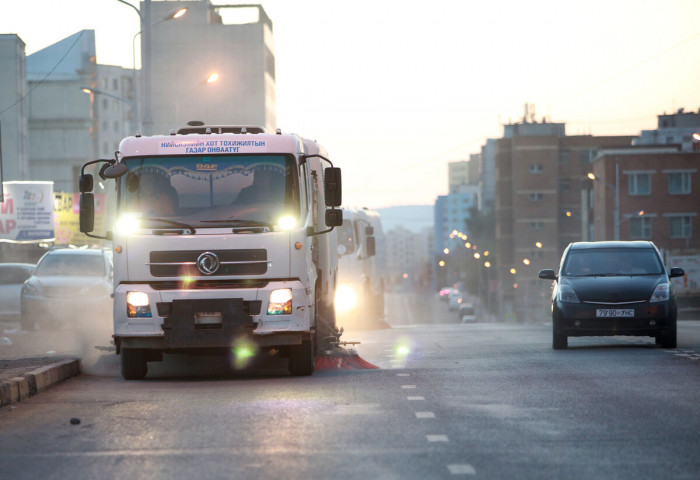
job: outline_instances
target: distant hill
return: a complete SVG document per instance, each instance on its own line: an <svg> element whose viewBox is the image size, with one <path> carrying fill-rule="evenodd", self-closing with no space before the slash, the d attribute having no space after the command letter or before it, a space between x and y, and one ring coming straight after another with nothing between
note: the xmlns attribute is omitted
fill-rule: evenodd
<svg viewBox="0 0 700 480"><path fill-rule="evenodd" d="M425 228L432 228L434 220L434 205L407 205L405 206L397 206L378 209L376 211L380 213L384 232L387 232L401 225L408 230L415 233L419 233Z"/></svg>

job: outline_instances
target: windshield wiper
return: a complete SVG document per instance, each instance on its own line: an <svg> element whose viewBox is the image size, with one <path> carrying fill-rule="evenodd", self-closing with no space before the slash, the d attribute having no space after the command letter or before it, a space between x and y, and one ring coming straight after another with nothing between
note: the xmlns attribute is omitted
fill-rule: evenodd
<svg viewBox="0 0 700 480"><path fill-rule="evenodd" d="M164 218L158 217L145 217L145 220L153 220L158 221L174 226L189 229L193 234L197 232L194 227L190 225L185 223Z"/></svg>
<svg viewBox="0 0 700 480"><path fill-rule="evenodd" d="M200 220L201 223L215 223L227 226L242 226L263 227L267 227L271 228L274 226L268 222L257 221L253 220L237 219L219 219L217 220Z"/></svg>

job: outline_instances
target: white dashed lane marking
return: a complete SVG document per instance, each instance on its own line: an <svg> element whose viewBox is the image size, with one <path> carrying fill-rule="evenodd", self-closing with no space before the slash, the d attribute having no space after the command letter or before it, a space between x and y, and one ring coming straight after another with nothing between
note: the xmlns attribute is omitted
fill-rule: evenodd
<svg viewBox="0 0 700 480"><path fill-rule="evenodd" d="M408 395L407 400L412 401L424 401L425 399L424 397L420 396L409 396Z"/></svg>
<svg viewBox="0 0 700 480"><path fill-rule="evenodd" d="M435 418L435 414L432 412L415 412L415 414L416 418L420 419Z"/></svg>
<svg viewBox="0 0 700 480"><path fill-rule="evenodd" d="M398 373L397 376L400 377L407 377L411 375L408 373Z"/></svg>
<svg viewBox="0 0 700 480"><path fill-rule="evenodd" d="M446 435L438 434L435 434L431 435L426 435L426 438L428 442L449 442L448 436Z"/></svg>
<svg viewBox="0 0 700 480"><path fill-rule="evenodd" d="M416 389L416 385L402 385L401 388L404 389Z"/></svg>
<svg viewBox="0 0 700 480"><path fill-rule="evenodd" d="M467 464L452 464L446 465L451 475L476 475L476 470L471 465Z"/></svg>

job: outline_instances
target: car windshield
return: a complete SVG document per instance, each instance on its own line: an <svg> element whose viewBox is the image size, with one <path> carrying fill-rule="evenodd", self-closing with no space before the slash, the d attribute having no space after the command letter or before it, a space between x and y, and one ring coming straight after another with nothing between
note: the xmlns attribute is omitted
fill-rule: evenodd
<svg viewBox="0 0 700 480"><path fill-rule="evenodd" d="M78 276L105 276L105 267L102 255L93 255L61 253L59 254L47 254L37 266L35 274L38 276L55 276L59 275Z"/></svg>
<svg viewBox="0 0 700 480"><path fill-rule="evenodd" d="M663 273L664 268L656 251L649 248L607 248L603 249L585 249L577 250L573 249L569 251L562 269L565 276L618 276L641 275L659 275Z"/></svg>
<svg viewBox="0 0 700 480"><path fill-rule="evenodd" d="M191 226L208 227L276 224L283 215L299 215L299 198L298 177L294 157L287 155L227 155L223 156L170 156L126 159L124 163L129 167L129 172L119 179L119 208L121 213L129 212L138 215L146 225L153 227Z"/></svg>

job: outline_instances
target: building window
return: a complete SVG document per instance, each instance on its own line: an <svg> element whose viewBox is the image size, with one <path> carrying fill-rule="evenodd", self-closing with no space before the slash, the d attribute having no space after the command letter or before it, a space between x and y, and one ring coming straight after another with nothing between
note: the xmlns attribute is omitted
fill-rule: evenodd
<svg viewBox="0 0 700 480"><path fill-rule="evenodd" d="M104 98L103 97L102 104L103 110L108 110L108 99Z"/></svg>
<svg viewBox="0 0 700 480"><path fill-rule="evenodd" d="M630 218L630 239L651 239L651 218L639 217L641 218Z"/></svg>
<svg viewBox="0 0 700 480"><path fill-rule="evenodd" d="M559 163L569 163L571 159L571 151L567 150L561 150L559 153Z"/></svg>
<svg viewBox="0 0 700 480"><path fill-rule="evenodd" d="M686 239L691 237L692 229L692 222L690 216L680 216L676 217L669 217L670 233L670 238L679 238Z"/></svg>
<svg viewBox="0 0 700 480"><path fill-rule="evenodd" d="M533 164L529 165L529 172L534 174L538 174L543 172L543 165L541 164Z"/></svg>
<svg viewBox="0 0 700 480"><path fill-rule="evenodd" d="M544 228L544 224L545 223L537 221L539 222L531 222L531 224L530 225L532 230L541 230Z"/></svg>
<svg viewBox="0 0 700 480"><path fill-rule="evenodd" d="M120 122L117 120L115 120L114 123L114 131L118 133L119 131L120 133Z"/></svg>
<svg viewBox="0 0 700 480"><path fill-rule="evenodd" d="M648 173L635 173L633 174L629 174L628 180L629 190L629 195L633 195L637 196L642 195L651 195L651 175Z"/></svg>
<svg viewBox="0 0 700 480"><path fill-rule="evenodd" d="M559 193L562 194L569 194L571 191L571 180L569 179L560 179L559 182Z"/></svg>
<svg viewBox="0 0 700 480"><path fill-rule="evenodd" d="M682 194L691 194L691 176L690 172L678 172L676 173L669 173L668 177L669 179L669 194L679 195Z"/></svg>
<svg viewBox="0 0 700 480"><path fill-rule="evenodd" d="M543 194L539 192L535 192L537 193L531 193L529 194L529 198L531 202L539 202L543 200Z"/></svg>
<svg viewBox="0 0 700 480"><path fill-rule="evenodd" d="M113 90L118 91L119 89L119 84L118 79L113 79Z"/></svg>

